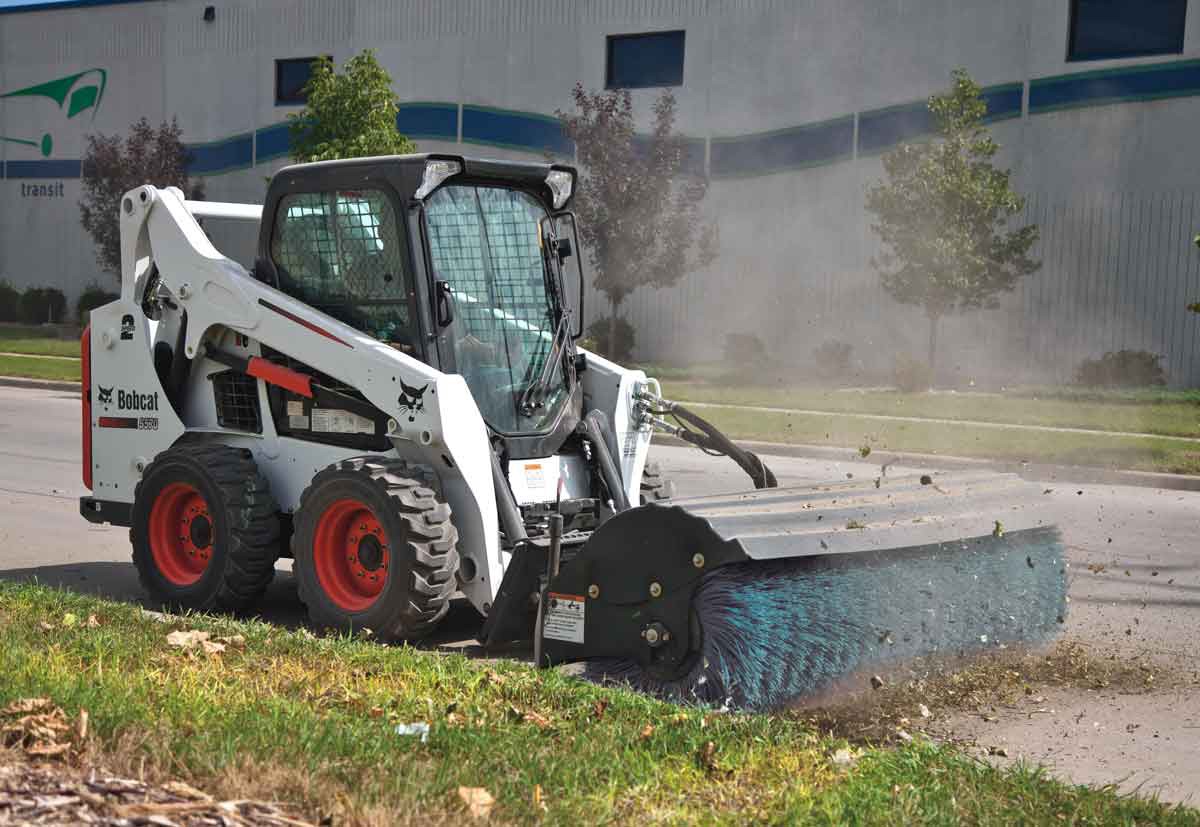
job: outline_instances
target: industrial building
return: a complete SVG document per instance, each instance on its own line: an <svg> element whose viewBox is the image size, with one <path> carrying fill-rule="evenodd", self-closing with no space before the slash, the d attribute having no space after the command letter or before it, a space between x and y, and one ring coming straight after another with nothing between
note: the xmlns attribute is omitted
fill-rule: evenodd
<svg viewBox="0 0 1200 827"><path fill-rule="evenodd" d="M717 359L725 333L759 335L778 361L803 374L816 346L833 339L850 343L864 376L879 376L897 353L923 354L924 324L920 311L895 305L880 289L870 261L877 248L863 204L865 189L881 175L880 154L929 130L925 101L961 66L986 88L990 122L1018 190L1030 196L1025 218L1042 227L1041 269L996 309L948 319L942 336L952 377L985 381L1064 381L1081 358L1127 347L1161 352L1173 385L1200 384L1200 316L1184 309L1200 297L1200 252L1188 243L1199 228L1200 10L1180 0L518 0L87 0L20 4L0 12L0 277L18 286L58 286L72 296L90 281L108 282L78 221L80 158L89 132L124 133L137 118L179 119L210 199L260 201L269 175L287 161L287 115L299 110L308 63L319 54L340 61L371 47L391 74L402 105L398 124L423 150L505 157L571 156L553 113L570 108L572 86L630 88L643 115L663 88L675 93L691 170L711 180L705 210L719 228L719 258L674 288L636 293L623 308L637 329L639 358L674 360L693 350ZM254 239L212 229L230 256L250 264ZM605 313L603 299L591 297L589 317Z"/></svg>

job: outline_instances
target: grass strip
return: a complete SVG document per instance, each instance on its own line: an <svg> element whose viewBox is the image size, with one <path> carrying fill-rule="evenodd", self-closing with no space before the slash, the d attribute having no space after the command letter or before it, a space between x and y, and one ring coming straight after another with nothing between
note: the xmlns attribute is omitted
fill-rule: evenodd
<svg viewBox="0 0 1200 827"><path fill-rule="evenodd" d="M907 417L966 420L995 423L1078 428L1094 430L1194 437L1200 436L1200 403L1187 400L1160 402L1114 401L1089 401L1085 398L1048 399L991 394L923 393L903 393L888 391L842 391L811 389L732 387L699 382L673 381L665 384L664 392L669 398L688 401Z"/></svg>
<svg viewBox="0 0 1200 827"><path fill-rule="evenodd" d="M227 792L291 802L310 816L371 823L462 822L465 810L457 787L484 787L497 799L493 816L502 822L567 824L670 823L959 824L1063 823L1200 825L1200 812L1099 788L1063 784L1030 767L996 768L930 742L864 750L847 766L832 758L847 742L819 735L792 717L717 712L674 706L619 689L595 687L554 671L540 673L518 663L473 661L464 657L341 638L318 638L252 621L194 617L155 621L133 606L27 584L0 583L0 703L31 696L47 696L73 716L88 709L94 751L116 770L139 767L148 777L173 775L219 795ZM166 634L185 628L234 637L220 655L171 647ZM429 741L395 734L397 723L428 722Z"/></svg>
<svg viewBox="0 0 1200 827"><path fill-rule="evenodd" d="M732 438L773 442L825 445L1030 462L1139 470L1185 474L1200 474L1200 445L1161 437L1152 438L993 429L953 423L895 422L874 422L851 419L836 414L822 415L794 414L714 408L706 408L699 412Z"/></svg>
<svg viewBox="0 0 1200 827"><path fill-rule="evenodd" d="M78 340L67 340L52 338L6 338L0 337L0 352L36 355L80 358L80 344Z"/></svg>
<svg viewBox="0 0 1200 827"><path fill-rule="evenodd" d="M81 378L79 361L58 359L0 355L0 376L8 376L39 379L77 381Z"/></svg>

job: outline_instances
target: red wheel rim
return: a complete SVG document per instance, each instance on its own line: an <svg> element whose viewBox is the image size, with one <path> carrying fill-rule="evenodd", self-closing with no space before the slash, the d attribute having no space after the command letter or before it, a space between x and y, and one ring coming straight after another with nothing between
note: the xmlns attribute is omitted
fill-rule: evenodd
<svg viewBox="0 0 1200 827"><path fill-rule="evenodd" d="M314 567L323 592L340 608L353 612L363 612L374 603L386 584L390 557L386 535L381 524L369 508L357 500L343 499L329 505L317 521L313 546Z"/></svg>
<svg viewBox="0 0 1200 827"><path fill-rule="evenodd" d="M207 502L197 489L188 483L175 482L162 489L153 503L149 519L149 541L152 557L158 570L167 581L178 586L188 586L197 583L210 563L213 550L213 525Z"/></svg>

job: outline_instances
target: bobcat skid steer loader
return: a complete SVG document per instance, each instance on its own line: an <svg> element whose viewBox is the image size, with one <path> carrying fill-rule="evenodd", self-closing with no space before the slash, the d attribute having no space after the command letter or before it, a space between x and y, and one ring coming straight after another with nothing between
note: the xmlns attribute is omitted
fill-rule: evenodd
<svg viewBox="0 0 1200 827"><path fill-rule="evenodd" d="M978 476L932 490L911 484L896 502L858 484L673 502L660 475L644 466L655 427L735 459L761 489L775 486L770 470L687 409L664 400L656 381L578 348L584 282L571 202L577 173L567 166L410 155L296 165L275 174L263 206L187 201L178 189L141 186L121 200L121 298L93 312L82 342L84 518L129 527L135 567L154 602L197 610L248 610L263 593L280 557L291 556L299 593L315 626L341 630L368 628L381 640L414 639L431 631L460 592L485 619L479 636L486 643L534 639L538 664L593 658L614 674L666 694L738 698L748 705L775 703L877 654L867 598L879 589L857 581L839 607L858 606L842 631L864 642L826 642L809 628L813 620L756 616L755 601L729 601L781 585L783 605L830 591L825 579L814 589L804 577L815 557L859 558L889 583L893 547L927 565L948 547L991 534L991 507L1002 510L1020 556L983 549L1011 599L986 614L996 639L1015 636L1022 622L1039 623L1058 606L1034 599L1024 563L1044 527L1008 510L1025 489L1013 478ZM250 272L216 250L197 221L201 217L259 222L258 259ZM754 643L772 628L775 642L805 639L849 654L839 660L802 651L819 669L788 662L774 678L770 641ZM875 531L841 531L839 510L863 520ZM933 644L958 641L938 625ZM796 561L800 569L780 572L779 560Z"/></svg>

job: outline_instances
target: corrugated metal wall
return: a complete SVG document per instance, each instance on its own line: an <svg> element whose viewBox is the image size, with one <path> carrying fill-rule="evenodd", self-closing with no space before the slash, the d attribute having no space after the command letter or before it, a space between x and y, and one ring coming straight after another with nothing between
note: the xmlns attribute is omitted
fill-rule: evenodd
<svg viewBox="0 0 1200 827"><path fill-rule="evenodd" d="M1001 301L1001 308L947 317L941 327L939 357L943 378L994 383L1058 383L1071 381L1080 361L1124 348L1159 353L1172 386L1200 386L1200 315L1186 311L1188 303L1200 301L1200 252L1191 241L1200 229L1200 199L1194 191L1145 194L1134 193L1074 196L1034 194L1028 198L1022 222L1038 224L1042 236L1034 251L1044 266ZM824 265L801 275L742 272L735 266L694 273L673 288L637 291L621 308L638 333L638 358L650 361L696 362L720 359L725 332L758 334L777 361L797 363L796 374L803 377L813 349L831 338L853 344L864 382L886 382L896 354L924 358L927 327L921 312L895 303L882 289L868 261L876 246L866 213L860 210L851 218L857 243L838 243ZM608 302L593 289L587 293L588 321L608 315ZM726 325L720 324L737 307L752 309Z"/></svg>

